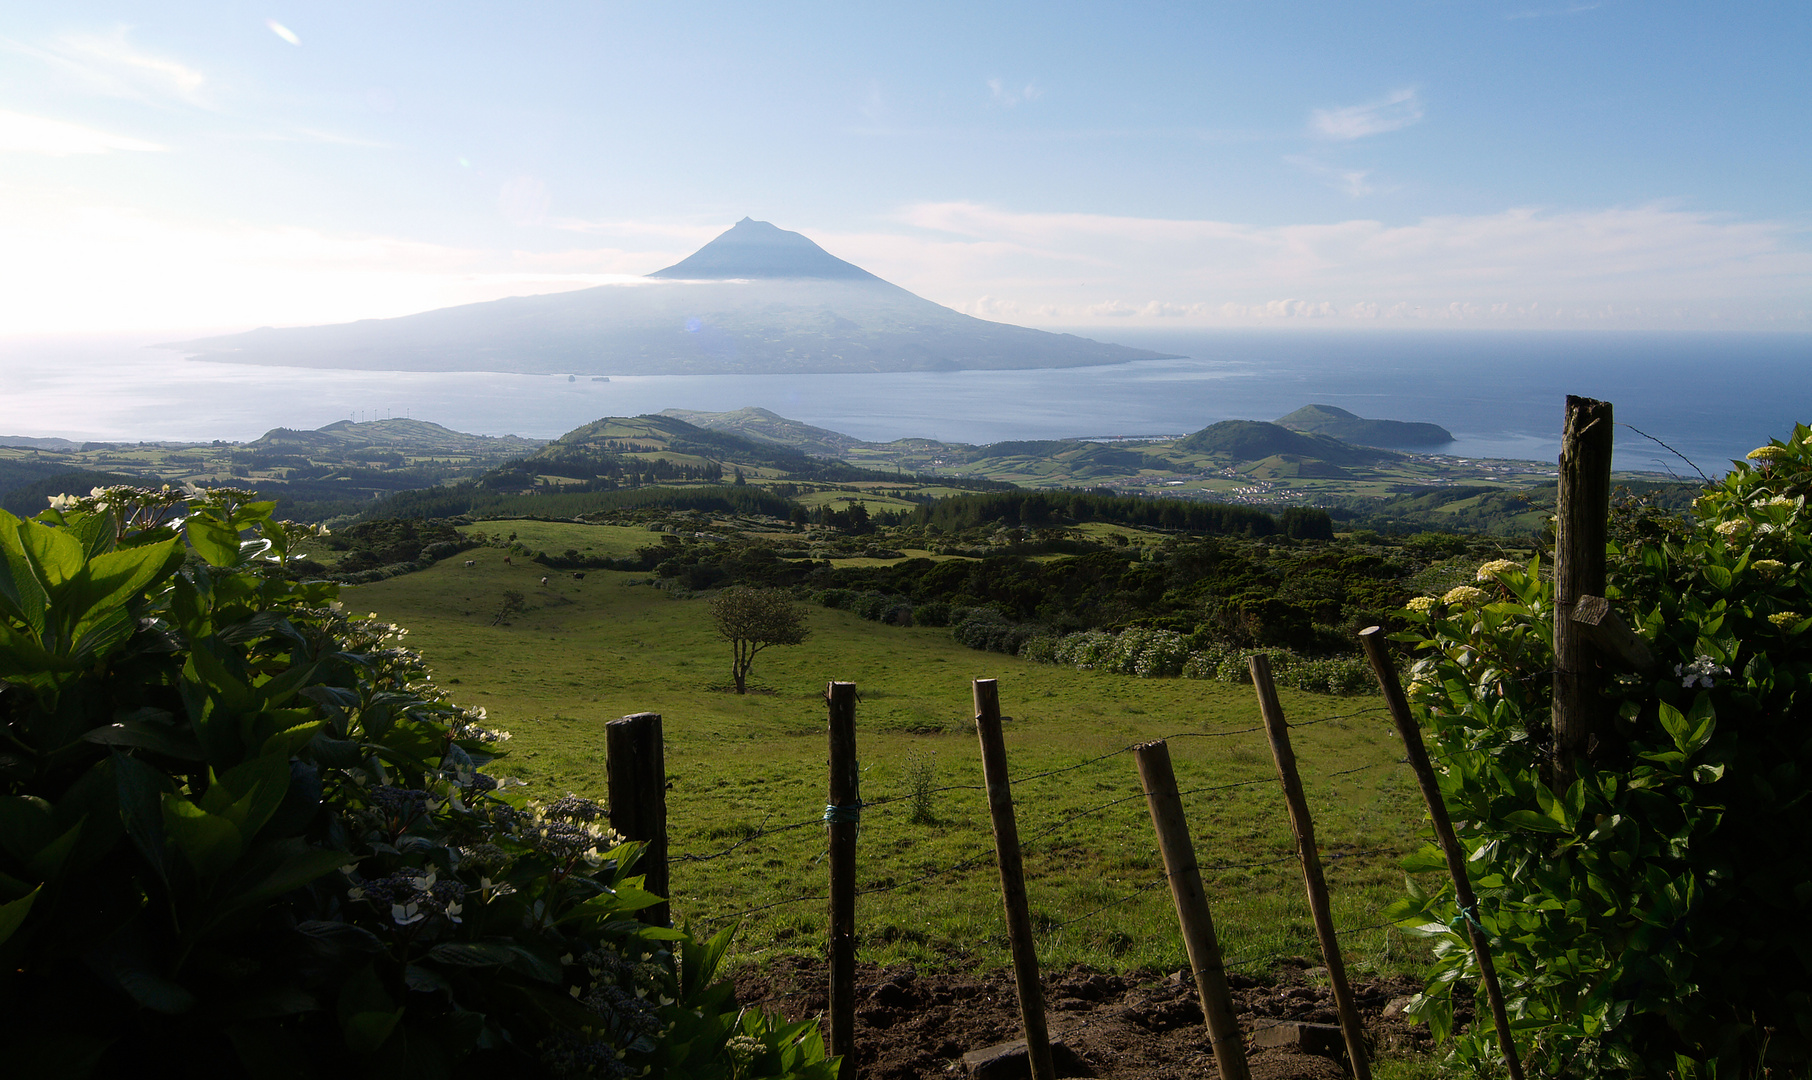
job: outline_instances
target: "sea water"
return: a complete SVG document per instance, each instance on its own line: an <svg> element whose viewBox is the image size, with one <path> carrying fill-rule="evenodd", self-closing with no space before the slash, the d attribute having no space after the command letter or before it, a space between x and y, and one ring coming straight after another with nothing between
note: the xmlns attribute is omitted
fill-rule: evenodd
<svg viewBox="0 0 1812 1080"><path fill-rule="evenodd" d="M1692 463L1709 473L1812 416L1812 333L1338 332L1169 332L1093 329L1081 333L1183 357L1090 368L826 375L593 376L558 372L539 374L338 371L201 362L126 338L0 340L0 435L56 436L79 441L245 441L275 427L314 428L339 420L410 416L462 431L550 438L600 417L678 408L723 411L750 406L873 441L913 436L972 443L1017 439L1183 435L1222 419L1275 419L1308 403L1335 405L1364 417L1437 423L1456 435L1441 451L1456 456L1554 460L1567 393L1613 401L1618 422L1617 467L1693 474Z"/></svg>

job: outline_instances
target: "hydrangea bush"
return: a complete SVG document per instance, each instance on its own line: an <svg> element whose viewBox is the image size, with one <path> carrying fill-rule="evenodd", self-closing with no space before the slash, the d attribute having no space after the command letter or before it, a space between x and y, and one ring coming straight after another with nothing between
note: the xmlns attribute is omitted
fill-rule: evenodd
<svg viewBox="0 0 1812 1080"><path fill-rule="evenodd" d="M1402 613L1413 627L1399 637L1416 656L1409 693L1440 770L1442 793L1470 859L1480 910L1460 913L1444 877L1422 879L1391 912L1401 924L1433 938L1437 972L1410 1010L1445 1038L1452 1028L1454 988L1478 975L1464 935L1464 919L1476 918L1489 936L1522 1055L1532 1076L1805 1076L1812 1045L1812 649L1812 515L1812 431L1801 426L1790 440L1761 448L1698 499L1692 523L1636 511L1614 519L1606 590L1614 605L1649 643L1660 663L1649 674L1605 670L1602 732L1572 786L1553 791L1550 746L1553 589L1540 564L1487 563L1477 585L1413 603ZM1499 1053L1489 1022L1478 1022L1454 1040L1455 1061L1476 1072L1494 1072ZM1444 865L1431 846L1405 864L1410 871L1434 872Z"/></svg>
<svg viewBox="0 0 1812 1080"><path fill-rule="evenodd" d="M488 772L507 736L444 697L397 627L345 612L331 583L292 581L291 564L315 531L272 520L272 506L238 491L112 489L60 500L31 521L0 513L0 1076L378 1076L831 1077L816 1029L733 1008L730 987L714 979L728 933L705 942L634 918L655 902L632 869L639 848L611 832L597 803L570 795L541 801Z"/></svg>
<svg viewBox="0 0 1812 1080"><path fill-rule="evenodd" d="M1046 647L1021 652L1022 657L1090 670L1104 670L1143 678L1180 677L1239 683L1250 682L1249 657L1261 651L1270 658L1275 683L1314 693L1346 695L1376 691L1369 668L1358 658L1307 658L1283 649L1253 650L1214 645L1193 649L1190 636L1167 630L1135 627L1116 633L1098 630L1082 631L1057 638Z"/></svg>

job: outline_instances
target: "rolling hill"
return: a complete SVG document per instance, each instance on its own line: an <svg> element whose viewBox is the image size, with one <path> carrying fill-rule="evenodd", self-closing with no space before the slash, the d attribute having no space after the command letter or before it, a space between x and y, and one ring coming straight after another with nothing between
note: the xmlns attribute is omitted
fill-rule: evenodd
<svg viewBox="0 0 1812 1080"><path fill-rule="evenodd" d="M1310 404L1275 421L1279 425L1296 431L1331 436L1346 442L1369 446L1393 448L1434 447L1454 442L1451 432L1436 424L1362 418L1346 410L1326 405Z"/></svg>

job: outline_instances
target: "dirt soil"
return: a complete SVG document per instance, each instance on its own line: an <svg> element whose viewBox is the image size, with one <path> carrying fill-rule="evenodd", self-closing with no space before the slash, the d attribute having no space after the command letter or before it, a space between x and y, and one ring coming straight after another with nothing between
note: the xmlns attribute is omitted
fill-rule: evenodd
<svg viewBox="0 0 1812 1080"><path fill-rule="evenodd" d="M1074 1055L1058 1074L1124 1080L1218 1077L1195 987L1187 973L1111 975L1081 967L1045 976L1046 1013L1053 1040L1062 1042ZM1023 1038L1012 974L919 973L909 967L861 965L857 973L856 1063L861 1080L949 1079L963 1075L965 1053ZM1324 971L1302 960L1281 963L1266 979L1231 972L1229 976L1253 1080L1338 1080L1347 1074L1343 1056L1319 1056L1292 1048L1256 1048L1254 1035L1280 1022L1338 1023ZM736 976L739 1003L767 1007L795 1020L824 1013L827 1007L827 970L823 961L793 958ZM1400 977L1356 982L1354 993L1374 1054L1423 1052L1430 1048L1427 1029L1398 1015L1384 1016L1387 1005L1420 989L1413 979Z"/></svg>

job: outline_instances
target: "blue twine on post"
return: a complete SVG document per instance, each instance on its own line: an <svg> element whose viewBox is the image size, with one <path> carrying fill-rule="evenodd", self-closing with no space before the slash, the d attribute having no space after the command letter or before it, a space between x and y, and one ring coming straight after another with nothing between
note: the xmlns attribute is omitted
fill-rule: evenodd
<svg viewBox="0 0 1812 1080"><path fill-rule="evenodd" d="M1477 917L1476 906L1463 906L1459 908L1459 913L1447 924L1456 932L1460 931L1462 923L1468 923L1484 937L1491 937L1490 933L1482 924Z"/></svg>
<svg viewBox="0 0 1812 1080"><path fill-rule="evenodd" d="M823 815L823 821L827 824L859 824L861 810L865 804L859 801L848 806L826 805Z"/></svg>

